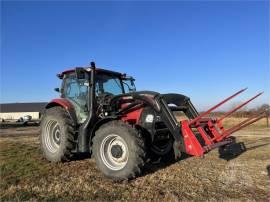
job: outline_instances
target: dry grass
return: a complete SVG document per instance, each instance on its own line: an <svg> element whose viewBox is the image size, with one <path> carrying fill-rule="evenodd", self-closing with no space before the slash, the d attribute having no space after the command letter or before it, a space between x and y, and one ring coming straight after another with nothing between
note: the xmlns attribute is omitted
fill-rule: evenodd
<svg viewBox="0 0 270 202"><path fill-rule="evenodd" d="M197 201L212 200L216 201L225 200L245 200L268 201L270 197L270 179L268 175L266 167L270 165L270 137L265 138L255 137L241 137L237 139L240 141L244 141L248 149L245 153L229 161L220 158L216 150L209 153L203 159L194 157L183 159L171 165L148 165L144 172L143 176L129 182L121 183L117 183L107 179L98 171L94 162L92 159L79 160L66 163L53 164L49 163L42 158L39 151L37 137L35 136L19 136L15 137L0 137L0 154L1 180L0 201L26 200L35 201L45 200L50 201L110 201L115 200L128 201L141 200L164 201L193 200Z"/></svg>
<svg viewBox="0 0 270 202"><path fill-rule="evenodd" d="M255 129L266 128L267 126L267 122L266 118L263 118L256 122L245 128L243 129L246 130ZM239 123L247 119L248 118L244 118L228 117L230 118L226 118L223 122L224 126L226 127L230 127ZM269 123L270 125L270 121L269 119Z"/></svg>

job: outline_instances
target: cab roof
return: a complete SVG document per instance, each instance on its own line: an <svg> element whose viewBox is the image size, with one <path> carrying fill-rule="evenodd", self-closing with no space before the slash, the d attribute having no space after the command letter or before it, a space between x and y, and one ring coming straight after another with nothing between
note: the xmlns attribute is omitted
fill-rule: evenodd
<svg viewBox="0 0 270 202"><path fill-rule="evenodd" d="M74 67L74 68L66 70L57 75L61 80L65 74L69 74L75 72L75 69L78 68L83 68L87 71L89 72L92 71L91 68L79 67ZM106 74L110 74L115 75L120 77L125 75L126 74L121 74L123 73L113 71L100 68L96 68L96 72L98 72Z"/></svg>

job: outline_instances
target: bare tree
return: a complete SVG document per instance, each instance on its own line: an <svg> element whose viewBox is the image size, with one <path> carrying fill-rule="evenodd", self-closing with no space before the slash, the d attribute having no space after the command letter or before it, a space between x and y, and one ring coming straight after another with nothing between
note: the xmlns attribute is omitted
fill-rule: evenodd
<svg viewBox="0 0 270 202"><path fill-rule="evenodd" d="M270 105L265 103L266 104L263 104L257 107L256 110L258 112L267 111L267 115L269 116L269 113Z"/></svg>

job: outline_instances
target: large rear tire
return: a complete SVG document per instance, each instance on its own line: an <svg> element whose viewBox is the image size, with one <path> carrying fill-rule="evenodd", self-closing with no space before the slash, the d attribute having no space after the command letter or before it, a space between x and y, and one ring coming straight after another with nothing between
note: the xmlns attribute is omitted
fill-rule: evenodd
<svg viewBox="0 0 270 202"><path fill-rule="evenodd" d="M134 178L139 175L140 175L142 170L145 163L145 147L144 140L138 131L130 125L125 123L121 121L112 121L103 125L97 130L95 135L93 139L93 155L95 159L97 166L104 174L106 176L115 180L126 180Z"/></svg>
<svg viewBox="0 0 270 202"><path fill-rule="evenodd" d="M54 107L46 110L45 114L43 116L41 123L41 128L40 141L41 149L43 154L46 159L52 162L60 162L67 161L71 159L73 155L71 151L75 148L75 143L74 138L75 132L70 118L66 111L61 107Z"/></svg>

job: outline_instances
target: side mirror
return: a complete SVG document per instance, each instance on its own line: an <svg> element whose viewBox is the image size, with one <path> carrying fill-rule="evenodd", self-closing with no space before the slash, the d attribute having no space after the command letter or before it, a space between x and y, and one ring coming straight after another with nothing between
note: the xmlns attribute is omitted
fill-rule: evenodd
<svg viewBox="0 0 270 202"><path fill-rule="evenodd" d="M76 78L79 79L85 79L85 69L83 68L77 67L75 70Z"/></svg>
<svg viewBox="0 0 270 202"><path fill-rule="evenodd" d="M130 81L132 86L135 86L135 82L134 84L135 79L131 77L131 80Z"/></svg>
<svg viewBox="0 0 270 202"><path fill-rule="evenodd" d="M59 88L55 88L54 90L59 93L60 91L60 89Z"/></svg>

